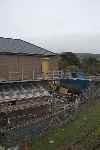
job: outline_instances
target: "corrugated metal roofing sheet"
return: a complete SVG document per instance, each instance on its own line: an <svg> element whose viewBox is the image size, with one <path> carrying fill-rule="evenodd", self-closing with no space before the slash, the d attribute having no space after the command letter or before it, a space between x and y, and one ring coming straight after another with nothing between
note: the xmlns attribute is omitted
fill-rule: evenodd
<svg viewBox="0 0 100 150"><path fill-rule="evenodd" d="M56 54L43 48L39 47L35 45L19 39L6 38L0 37L0 53L7 53L11 54L9 53L16 54L21 54L36 55L43 55L47 56L54 55Z"/></svg>

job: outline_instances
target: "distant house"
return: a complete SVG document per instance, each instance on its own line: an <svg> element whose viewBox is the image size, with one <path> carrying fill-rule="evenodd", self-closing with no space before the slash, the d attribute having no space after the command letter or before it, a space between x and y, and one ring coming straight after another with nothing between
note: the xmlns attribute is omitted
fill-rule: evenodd
<svg viewBox="0 0 100 150"><path fill-rule="evenodd" d="M43 48L37 46L29 43L25 41L19 39L3 38L1 36L0 41L0 80L34 80L38 74L39 77L41 74L44 75L45 78L46 76L52 67L50 67L50 65L49 61L52 57L56 55L56 54Z"/></svg>

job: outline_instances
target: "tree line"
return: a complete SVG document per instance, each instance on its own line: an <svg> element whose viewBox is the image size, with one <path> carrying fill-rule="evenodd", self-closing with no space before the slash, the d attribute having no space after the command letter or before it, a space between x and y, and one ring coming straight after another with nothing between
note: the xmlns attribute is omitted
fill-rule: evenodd
<svg viewBox="0 0 100 150"><path fill-rule="evenodd" d="M95 75L99 73L100 73L100 60L93 56L83 57L82 60L74 53L70 52L64 52L59 55L58 64L59 69L64 71L65 72L69 70L70 71L82 71L88 74L92 74Z"/></svg>

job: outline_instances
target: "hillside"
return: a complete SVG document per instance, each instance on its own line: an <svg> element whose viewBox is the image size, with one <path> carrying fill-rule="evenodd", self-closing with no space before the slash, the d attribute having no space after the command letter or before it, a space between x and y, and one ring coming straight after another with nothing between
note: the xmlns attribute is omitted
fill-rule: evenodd
<svg viewBox="0 0 100 150"><path fill-rule="evenodd" d="M64 126L63 128L57 128L49 131L47 135L38 139L35 140L37 141L33 141L33 150L100 150L100 102L93 102L93 103L89 105L90 106L84 109L77 117L77 119ZM48 142L50 141L54 141L52 143Z"/></svg>
<svg viewBox="0 0 100 150"><path fill-rule="evenodd" d="M87 58L91 56L92 57L98 58L96 59L100 60L100 54L96 54L88 53L76 53L76 55L82 60L84 57Z"/></svg>

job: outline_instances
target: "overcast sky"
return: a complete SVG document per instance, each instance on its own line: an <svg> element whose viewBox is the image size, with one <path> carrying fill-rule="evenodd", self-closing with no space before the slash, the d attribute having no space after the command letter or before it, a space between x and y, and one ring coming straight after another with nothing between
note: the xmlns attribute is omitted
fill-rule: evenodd
<svg viewBox="0 0 100 150"><path fill-rule="evenodd" d="M85 52L100 53L100 0L0 0L0 36L3 37L20 38L28 41L48 49L50 49L57 52L66 51L81 52Z"/></svg>

